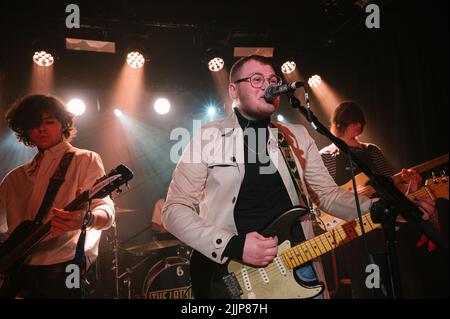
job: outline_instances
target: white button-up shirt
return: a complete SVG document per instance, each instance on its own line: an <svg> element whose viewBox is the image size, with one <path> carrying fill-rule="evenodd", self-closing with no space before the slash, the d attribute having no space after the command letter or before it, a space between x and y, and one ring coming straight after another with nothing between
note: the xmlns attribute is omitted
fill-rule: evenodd
<svg viewBox="0 0 450 319"><path fill-rule="evenodd" d="M58 168L61 159L66 151L76 152L67 170L64 181L55 197L52 207L62 209L75 199L77 189L80 188L84 191L90 189L98 178L105 174L100 156L93 152L76 148L66 142L62 142L44 152L39 165L37 165L37 156L31 161L20 166L8 173L0 185L0 232L5 233L6 239L21 222L34 219L45 195L50 179ZM68 261L74 258L75 252L80 230L67 232L55 238L49 237L34 248L28 263L34 265L49 265ZM97 258L101 230L91 229L87 231L85 246L86 258L88 266ZM102 210L108 214L108 223L103 229L109 228L114 220L114 206L110 197L92 200L91 211ZM51 210L42 221L47 222L52 216Z"/></svg>

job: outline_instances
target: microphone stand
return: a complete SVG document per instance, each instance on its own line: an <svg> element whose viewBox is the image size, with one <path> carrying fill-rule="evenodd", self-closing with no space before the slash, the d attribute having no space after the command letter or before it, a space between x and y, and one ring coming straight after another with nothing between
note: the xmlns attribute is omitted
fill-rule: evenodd
<svg viewBox="0 0 450 319"><path fill-rule="evenodd" d="M355 163L368 178L371 185L376 191L382 199L388 203L387 208L382 212L371 212L372 221L376 223L381 223L385 234L386 245L388 252L388 266L389 278L388 291L393 299L399 298L400 286L400 280L397 256L395 242L395 223L397 215L401 214L406 221L417 223L424 234L448 255L448 241L443 238L435 229L431 223L422 219L423 212L413 203L399 190L395 186L391 179L381 175L376 174L355 154L350 150L346 143L331 133L317 118L309 109L302 106L300 101L290 92L289 97L290 104L301 113L311 124L315 130L326 137L340 149L344 154L348 154ZM308 96L304 85L306 102L308 103Z"/></svg>

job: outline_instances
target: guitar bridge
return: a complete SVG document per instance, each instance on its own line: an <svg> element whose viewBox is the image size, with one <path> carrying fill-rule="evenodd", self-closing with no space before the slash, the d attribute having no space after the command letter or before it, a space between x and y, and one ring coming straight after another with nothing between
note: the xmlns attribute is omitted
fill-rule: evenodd
<svg viewBox="0 0 450 319"><path fill-rule="evenodd" d="M237 279L234 273L230 273L222 278L224 282L229 294L232 299L238 299L242 296L243 292Z"/></svg>

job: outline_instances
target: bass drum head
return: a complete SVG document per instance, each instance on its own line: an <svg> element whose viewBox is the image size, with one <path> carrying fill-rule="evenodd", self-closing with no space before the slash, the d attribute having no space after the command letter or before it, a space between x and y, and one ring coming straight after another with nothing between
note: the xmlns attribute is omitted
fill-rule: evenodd
<svg viewBox="0 0 450 319"><path fill-rule="evenodd" d="M192 299L192 293L190 287L191 286L189 264L189 260L185 258L177 256L168 257L161 260L151 267L144 281L143 290L143 295L145 299Z"/></svg>

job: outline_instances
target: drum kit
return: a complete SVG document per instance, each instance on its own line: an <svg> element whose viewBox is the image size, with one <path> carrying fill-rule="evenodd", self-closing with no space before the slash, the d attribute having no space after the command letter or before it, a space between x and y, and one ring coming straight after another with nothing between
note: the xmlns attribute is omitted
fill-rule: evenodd
<svg viewBox="0 0 450 319"><path fill-rule="evenodd" d="M191 299L189 262L192 249L169 234L162 234L160 226L153 223L133 235L124 241L120 241L118 237L117 219L110 230L106 239L112 249L112 266L113 274L107 274L114 277L114 294L113 298L118 299L122 298L133 299L137 298L152 299ZM129 246L127 244L140 235L150 229L156 236L150 241L142 244ZM116 214L118 215L136 212L138 210L120 208L116 207ZM110 278L104 278L103 282L112 280ZM145 274L145 278L141 275L135 274Z"/></svg>

